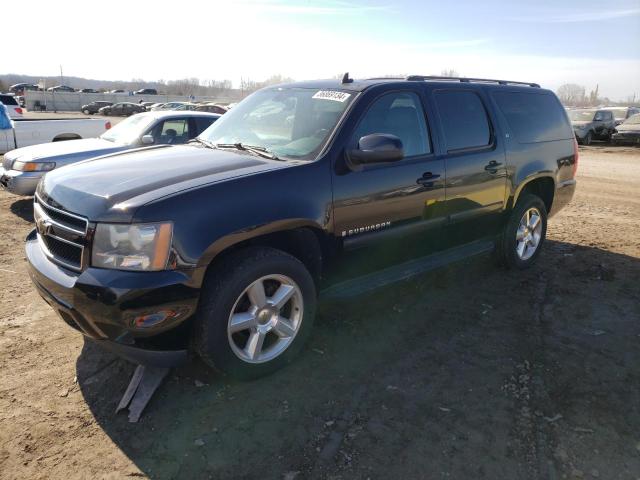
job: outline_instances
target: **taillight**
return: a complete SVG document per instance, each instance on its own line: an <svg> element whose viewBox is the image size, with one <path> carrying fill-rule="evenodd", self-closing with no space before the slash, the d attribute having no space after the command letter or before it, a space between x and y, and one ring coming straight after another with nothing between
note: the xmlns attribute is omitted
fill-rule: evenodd
<svg viewBox="0 0 640 480"><path fill-rule="evenodd" d="M23 112L22 108L18 107L14 108L14 109L17 114L23 114Z"/></svg>
<svg viewBox="0 0 640 480"><path fill-rule="evenodd" d="M110 120L109 122L108 120L105 124L105 129L108 130L112 127Z"/></svg>
<svg viewBox="0 0 640 480"><path fill-rule="evenodd" d="M574 153L573 174L574 179L575 177L577 172L579 157L579 152L577 140L574 137Z"/></svg>

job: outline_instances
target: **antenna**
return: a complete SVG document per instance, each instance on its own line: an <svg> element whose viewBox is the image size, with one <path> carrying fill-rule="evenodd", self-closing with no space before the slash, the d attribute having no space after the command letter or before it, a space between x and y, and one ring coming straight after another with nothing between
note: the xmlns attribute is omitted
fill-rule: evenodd
<svg viewBox="0 0 640 480"><path fill-rule="evenodd" d="M342 80L342 84L346 84L354 82L353 81L353 79L349 78L349 73L347 72L343 75Z"/></svg>

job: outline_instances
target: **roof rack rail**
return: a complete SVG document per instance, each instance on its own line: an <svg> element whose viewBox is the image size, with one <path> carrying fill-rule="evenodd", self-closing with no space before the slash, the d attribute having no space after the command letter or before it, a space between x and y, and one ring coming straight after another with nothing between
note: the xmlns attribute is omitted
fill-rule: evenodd
<svg viewBox="0 0 640 480"><path fill-rule="evenodd" d="M447 81L457 81L463 83L496 83L500 85L526 85L531 87L540 88L540 85L536 83L506 80L475 78L460 77L438 76L411 75L404 78L408 81L442 80Z"/></svg>

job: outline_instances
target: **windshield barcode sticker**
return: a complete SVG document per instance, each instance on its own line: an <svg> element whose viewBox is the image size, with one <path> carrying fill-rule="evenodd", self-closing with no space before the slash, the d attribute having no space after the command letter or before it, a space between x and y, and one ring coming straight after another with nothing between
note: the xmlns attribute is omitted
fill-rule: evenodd
<svg viewBox="0 0 640 480"><path fill-rule="evenodd" d="M343 92L337 91L319 91L311 98L316 99L331 100L341 102L345 102L349 98L351 94Z"/></svg>

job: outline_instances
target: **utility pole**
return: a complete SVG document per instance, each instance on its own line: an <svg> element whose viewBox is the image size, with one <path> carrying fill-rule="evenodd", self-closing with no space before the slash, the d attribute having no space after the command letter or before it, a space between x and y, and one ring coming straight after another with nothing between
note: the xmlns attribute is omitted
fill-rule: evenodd
<svg viewBox="0 0 640 480"><path fill-rule="evenodd" d="M61 83L59 84L64 85L63 74L62 64L61 66L60 64L60 75Z"/></svg>

